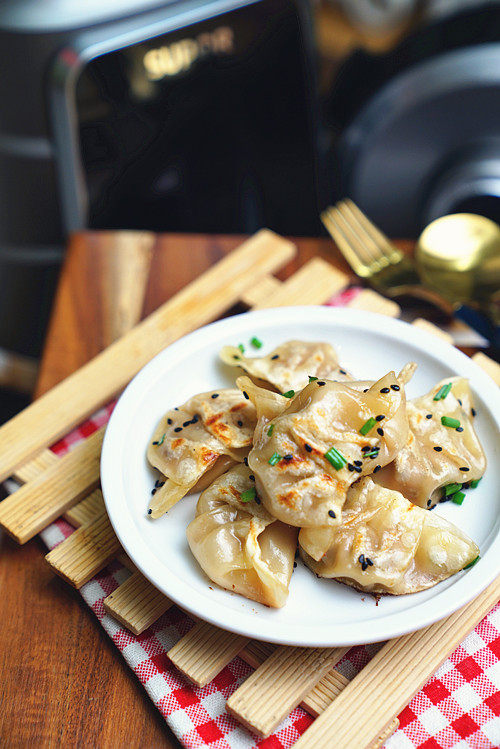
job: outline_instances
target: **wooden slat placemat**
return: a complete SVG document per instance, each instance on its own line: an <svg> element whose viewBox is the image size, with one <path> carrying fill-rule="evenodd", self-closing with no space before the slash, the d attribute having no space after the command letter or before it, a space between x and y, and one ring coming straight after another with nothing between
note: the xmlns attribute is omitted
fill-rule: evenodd
<svg viewBox="0 0 500 749"><path fill-rule="evenodd" d="M461 612L435 625L437 631L426 634L427 630L389 642L383 649L385 657L379 657L372 668L365 667L350 685L333 667L346 649L317 649L274 647L226 633L201 622L169 652L173 663L195 684L202 684L213 678L238 653L257 669L229 699L228 710L261 737L269 734L287 712L300 702L311 714L321 716L303 737L303 746L325 746L334 727L341 725L340 741L364 741L358 745L376 747L398 725L394 717L420 686L419 678L428 679L440 662L486 612L499 592L497 583ZM95 466L99 456L102 434L98 432L61 460L44 450L27 462L35 444L39 448L49 444L48 436L54 430L52 419L41 411L42 438L30 438L0 461L0 470L14 474L26 484L0 505L0 522L22 543L62 512L80 529L46 557L57 573L78 587L119 552L119 545L103 509L101 493L93 490L98 479ZM189 307L195 293L209 295L210 316L217 316L238 300L259 307L304 303L322 303L347 285L349 278L318 258L308 263L284 283L268 275L293 255L293 246L270 232L263 232L232 254L244 259L242 272L252 277L243 281L233 263L222 261L224 282L235 288L225 289L222 302L211 299L220 289L215 273L207 273L162 307L162 314L141 324L144 339L165 334L167 341L205 321L207 311ZM105 609L134 632L143 632L172 604L135 570L130 578L105 600ZM391 683L391 700L374 699L369 704L367 725L354 736L348 725L348 715L352 719L355 706L354 686L357 678L356 695L370 693L372 683L381 689ZM399 316L399 306L367 289L350 301L349 306ZM427 647L427 656L420 659L412 677L393 684L389 661L413 664L417 647ZM127 358L127 351L135 353L136 332L120 340L117 359L108 356L108 364ZM91 376L74 375L76 384L93 383L101 370L95 359L89 364ZM480 354L478 363L494 377L498 377L497 365ZM176 333L165 333L166 309L176 314ZM81 401L66 419L69 425L83 409ZM37 411L30 406L23 418L33 425ZM442 331L421 320L420 326L442 336ZM3 436L12 434L12 429L0 428L0 448ZM140 354L153 347L150 341L144 340ZM68 384L62 383L60 393L65 394ZM253 269L252 253L258 268ZM125 558L125 564L133 569L133 565Z"/></svg>

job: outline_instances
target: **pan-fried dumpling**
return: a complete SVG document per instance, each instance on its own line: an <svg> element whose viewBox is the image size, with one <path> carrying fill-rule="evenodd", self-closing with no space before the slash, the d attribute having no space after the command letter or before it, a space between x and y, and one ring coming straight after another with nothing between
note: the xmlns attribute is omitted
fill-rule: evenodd
<svg viewBox="0 0 500 749"><path fill-rule="evenodd" d="M208 577L222 587L269 606L280 607L286 603L292 573L297 542L297 530L274 519L263 507L255 491L255 484L250 477L250 469L240 464L218 479L199 497L195 519L187 527L187 539L193 554Z"/></svg>
<svg viewBox="0 0 500 749"><path fill-rule="evenodd" d="M344 381L353 378L346 371L339 366L336 353L332 346L327 343L296 341L288 341L274 349L270 354L260 357L245 357L237 347L227 346L222 349L220 357L227 365L240 367L253 378L271 385L282 393L292 390L302 389L309 381L309 376Z"/></svg>
<svg viewBox="0 0 500 749"><path fill-rule="evenodd" d="M474 429L472 418L473 409L472 396L466 379L457 377L446 379L439 383L427 394L408 403L407 408L410 429L407 443L392 463L375 475L374 480L383 486L400 491L410 500L421 507L433 507L443 496L443 487L452 484L459 484L481 478L486 468L486 457ZM433 399L444 392L444 397Z"/></svg>
<svg viewBox="0 0 500 749"><path fill-rule="evenodd" d="M256 402L259 417L254 436L254 446L248 457L248 462L256 478L258 492L265 506L273 516L291 525L302 527L340 524L342 508L349 486L361 475L370 474L391 461L406 442L408 431L404 383L408 373L406 369L400 381L392 371L376 382L361 389L357 383L344 383L322 380L312 382L293 398L284 411L282 403L268 404L268 415L261 414L260 396L256 385L247 395ZM238 380L238 387L244 386L242 378Z"/></svg>
<svg viewBox="0 0 500 749"><path fill-rule="evenodd" d="M415 592L428 588L458 572L477 558L480 549L462 531L447 521L409 502L402 494L377 485L367 476L350 488L344 507L342 523L339 527L307 528L300 531L299 540L301 555L308 566L319 576L338 580L363 591L397 595Z"/></svg>
<svg viewBox="0 0 500 749"><path fill-rule="evenodd" d="M193 489L206 472L211 471L214 478L227 466L227 460L222 460L222 455L241 462L249 451L256 422L256 413L254 405L236 389L223 389L194 396L181 407L168 411L159 422L147 451L149 463L168 478L156 492L150 505L150 515L154 518L161 515L183 496Z"/></svg>

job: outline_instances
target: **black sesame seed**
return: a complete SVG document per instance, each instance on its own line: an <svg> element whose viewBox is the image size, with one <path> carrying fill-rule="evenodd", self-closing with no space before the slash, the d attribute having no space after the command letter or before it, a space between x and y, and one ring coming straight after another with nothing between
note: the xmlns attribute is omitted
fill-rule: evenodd
<svg viewBox="0 0 500 749"><path fill-rule="evenodd" d="M381 393L385 394L390 392L390 388L389 387L385 387L381 389L380 392Z"/></svg>
<svg viewBox="0 0 500 749"><path fill-rule="evenodd" d="M430 512L431 511L434 510L436 508L436 504L432 505L428 508Z"/></svg>
<svg viewBox="0 0 500 749"><path fill-rule="evenodd" d="M458 432L463 432L463 430L464 432L463 427L460 426L456 428L457 433Z"/></svg>
<svg viewBox="0 0 500 749"><path fill-rule="evenodd" d="M152 513L152 509L148 509L148 514L151 515Z"/></svg>
<svg viewBox="0 0 500 749"><path fill-rule="evenodd" d="M430 419L432 418L432 414L430 413L426 415L426 419Z"/></svg>
<svg viewBox="0 0 500 749"><path fill-rule="evenodd" d="M474 408L471 408L471 413L473 417L475 417L477 412L476 411Z"/></svg>
<svg viewBox="0 0 500 749"><path fill-rule="evenodd" d="M243 395L245 399L249 400L249 397L246 391L243 391Z"/></svg>
<svg viewBox="0 0 500 749"><path fill-rule="evenodd" d="M357 466L353 466L353 470L358 473L361 473L362 472L362 468L361 468Z"/></svg>
<svg viewBox="0 0 500 749"><path fill-rule="evenodd" d="M255 477L254 475L250 475L249 478L250 479L248 480L255 481Z"/></svg>
<svg viewBox="0 0 500 749"><path fill-rule="evenodd" d="M349 463L348 462L347 467L350 472L354 472L355 468L353 464Z"/></svg>
<svg viewBox="0 0 500 749"><path fill-rule="evenodd" d="M151 495L155 495L155 494L157 490L156 488L153 488L151 492Z"/></svg>
<svg viewBox="0 0 500 749"><path fill-rule="evenodd" d="M362 461L356 460L352 462L355 464L353 465L358 466L362 466Z"/></svg>
<svg viewBox="0 0 500 749"><path fill-rule="evenodd" d="M248 460L246 456L243 460L244 464L244 465L248 467Z"/></svg>
<svg viewBox="0 0 500 749"><path fill-rule="evenodd" d="M179 411L179 408L178 407L174 407L175 412L176 411Z"/></svg>
<svg viewBox="0 0 500 749"><path fill-rule="evenodd" d="M185 421L182 426L185 427L186 427L192 424L192 421L190 420L186 421Z"/></svg>
<svg viewBox="0 0 500 749"><path fill-rule="evenodd" d="M241 427L243 426L243 421L239 420L237 423L238 426Z"/></svg>
<svg viewBox="0 0 500 749"><path fill-rule="evenodd" d="M260 499L257 495L256 497L255 495L254 500L259 506L261 504L261 500Z"/></svg>
<svg viewBox="0 0 500 749"><path fill-rule="evenodd" d="M399 391L401 386L394 384L390 386L391 389L395 391Z"/></svg>
<svg viewBox="0 0 500 749"><path fill-rule="evenodd" d="M360 554L359 558L358 556L358 560L362 565L365 561L365 559L364 554Z"/></svg>
<svg viewBox="0 0 500 749"><path fill-rule="evenodd" d="M210 398L215 399L219 397L219 394L217 393L215 393L210 396L212 397Z"/></svg>
<svg viewBox="0 0 500 749"><path fill-rule="evenodd" d="M427 508L428 506L429 508L432 503L431 499L428 499L427 502Z"/></svg>
<svg viewBox="0 0 500 749"><path fill-rule="evenodd" d="M384 436L384 431L381 427L377 428L377 432L380 436Z"/></svg>
<svg viewBox="0 0 500 749"><path fill-rule="evenodd" d="M365 560L366 564L370 566L373 566L373 562L370 558L366 557Z"/></svg>
<svg viewBox="0 0 500 749"><path fill-rule="evenodd" d="M436 446L433 448L436 452L440 452L442 451L442 447L438 446Z"/></svg>
<svg viewBox="0 0 500 749"><path fill-rule="evenodd" d="M460 467L459 470L464 472L468 472L470 470L469 468L464 466L465 467Z"/></svg>
<svg viewBox="0 0 500 749"><path fill-rule="evenodd" d="M178 432L182 431L182 427L176 427L174 430L175 433L179 433Z"/></svg>
<svg viewBox="0 0 500 749"><path fill-rule="evenodd" d="M371 451L372 447L370 445L366 445L361 448L362 452L364 452Z"/></svg>
<svg viewBox="0 0 500 749"><path fill-rule="evenodd" d="M158 445L159 443L159 441L153 441L152 445L153 444L154 445Z"/></svg>
<svg viewBox="0 0 500 749"><path fill-rule="evenodd" d="M273 360L275 360L279 358L279 355L275 354L277 355L274 355L270 358Z"/></svg>
<svg viewBox="0 0 500 749"><path fill-rule="evenodd" d="M457 399L459 404L460 404L461 407L463 404L461 400L462 399Z"/></svg>
<svg viewBox="0 0 500 749"><path fill-rule="evenodd" d="M378 471L382 468L380 467L382 466L378 465L374 467L373 473L379 472Z"/></svg>
<svg viewBox="0 0 500 749"><path fill-rule="evenodd" d="M199 418L199 416L198 415L194 415L191 421L191 423L195 424L196 423L198 422Z"/></svg>
<svg viewBox="0 0 500 749"><path fill-rule="evenodd" d="M336 515L334 511L329 509L328 514L331 518L336 518Z"/></svg>
<svg viewBox="0 0 500 749"><path fill-rule="evenodd" d="M167 424L170 425L173 423L172 419L170 418L167 419Z"/></svg>
<svg viewBox="0 0 500 749"><path fill-rule="evenodd" d="M312 452L312 448L313 449L309 444L305 443L304 447L307 452Z"/></svg>
<svg viewBox="0 0 500 749"><path fill-rule="evenodd" d="M375 417L377 422L378 422L382 421L385 417L385 415L381 415L383 414L379 415L378 415Z"/></svg>
<svg viewBox="0 0 500 749"><path fill-rule="evenodd" d="M340 368L339 372L344 375L348 374L347 373L345 370L341 369Z"/></svg>
<svg viewBox="0 0 500 749"><path fill-rule="evenodd" d="M289 461L293 460L293 456L292 454L288 454L283 457L283 460L288 461Z"/></svg>
<svg viewBox="0 0 500 749"><path fill-rule="evenodd" d="M297 567L297 563L298 562L294 561L293 566L295 568Z"/></svg>
<svg viewBox="0 0 500 749"><path fill-rule="evenodd" d="M368 392L368 388L366 389L364 389L363 392L364 393Z"/></svg>
<svg viewBox="0 0 500 749"><path fill-rule="evenodd" d="M317 381L317 385L320 386L324 386L326 383L323 381Z"/></svg>
<svg viewBox="0 0 500 749"><path fill-rule="evenodd" d="M240 360L240 356L236 355L233 355L233 359L238 360Z"/></svg>

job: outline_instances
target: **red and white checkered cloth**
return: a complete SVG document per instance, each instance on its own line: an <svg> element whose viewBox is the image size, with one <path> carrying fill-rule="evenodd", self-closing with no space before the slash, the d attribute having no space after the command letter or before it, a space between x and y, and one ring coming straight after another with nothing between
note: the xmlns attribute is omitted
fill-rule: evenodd
<svg viewBox="0 0 500 749"><path fill-rule="evenodd" d="M102 600L131 574L119 562L115 562L82 587L80 592L139 679L177 737L187 748L208 747L215 749L251 749L258 746L267 749L288 749L314 720L303 710L297 707L270 738L259 741L238 724L224 709L228 697L251 672L251 668L237 656L206 688L198 689L187 683L169 662L166 652L195 624L188 615L174 606L140 636L132 635L105 612ZM465 640L399 715L400 727L385 745L386 749L467 749L495 749L500 746L500 602ZM109 420L113 405L103 409L52 448L58 455L62 455ZM375 653L380 645L353 647L336 667L348 678L353 678ZM74 529L61 518L40 533L47 546L52 548L69 536ZM344 305L354 292L350 290L333 302Z"/></svg>

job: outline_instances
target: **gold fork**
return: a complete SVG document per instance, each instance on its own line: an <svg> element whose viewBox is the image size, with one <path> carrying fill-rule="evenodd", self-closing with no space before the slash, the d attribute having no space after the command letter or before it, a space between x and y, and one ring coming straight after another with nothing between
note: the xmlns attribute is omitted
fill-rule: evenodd
<svg viewBox="0 0 500 749"><path fill-rule="evenodd" d="M365 279L379 292L392 298L400 296L412 296L429 302L448 315L452 315L452 305L437 293L422 284L414 263L385 236L367 217L351 199L344 199L322 211L321 218L327 230L356 274Z"/></svg>

